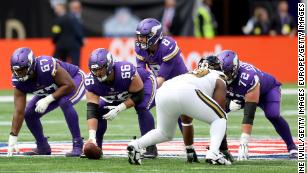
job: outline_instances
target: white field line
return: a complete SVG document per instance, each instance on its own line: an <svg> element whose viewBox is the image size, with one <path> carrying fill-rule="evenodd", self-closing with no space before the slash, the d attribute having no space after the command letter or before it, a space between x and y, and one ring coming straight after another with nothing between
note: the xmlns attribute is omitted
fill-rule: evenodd
<svg viewBox="0 0 307 173"><path fill-rule="evenodd" d="M297 95L297 89L282 89L282 95ZM9 95L5 96L0 96L0 102L13 102L13 97L12 95ZM27 101L32 100L30 99L34 96L30 94L28 95L27 96ZM81 99L84 100L85 100L85 96Z"/></svg>

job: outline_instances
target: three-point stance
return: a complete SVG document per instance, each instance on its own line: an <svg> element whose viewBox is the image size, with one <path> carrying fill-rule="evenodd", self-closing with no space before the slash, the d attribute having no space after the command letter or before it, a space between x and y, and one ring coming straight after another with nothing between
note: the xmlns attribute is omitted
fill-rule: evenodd
<svg viewBox="0 0 307 173"><path fill-rule="evenodd" d="M125 61L114 61L113 57L110 52L102 48L97 48L91 54L89 60L89 68L91 72L86 78L85 83L87 91L86 95L87 101L87 119L89 131L89 141L97 144L101 149L103 141L103 137L107 128L107 120L112 120L122 111L131 107L134 107L137 113L138 117L140 130L142 135L146 134L150 130L154 129L154 120L150 110L153 105L156 92L156 82L154 76L142 68L137 68L130 63ZM147 153L153 155L155 153ZM103 100L99 97L105 98Z"/></svg>
<svg viewBox="0 0 307 173"><path fill-rule="evenodd" d="M29 129L35 138L37 146L33 151L24 154L29 155L51 155L51 149L46 138L43 133L43 129L40 118L44 115L58 107L62 109L64 116L72 136L73 148L72 152L65 154L69 157L78 157L82 154L83 141L80 134L78 115L73 106L75 104L81 99L85 92L84 83L84 73L76 66L58 60L49 56L39 56L36 59L31 49L27 48L17 48L14 52L11 58L11 69L13 74L12 79L14 90L14 98L15 110L12 123L11 131L8 143L8 155L11 156L14 150L18 151L17 136L21 128L24 118ZM31 93L35 95L26 106L26 93Z"/></svg>

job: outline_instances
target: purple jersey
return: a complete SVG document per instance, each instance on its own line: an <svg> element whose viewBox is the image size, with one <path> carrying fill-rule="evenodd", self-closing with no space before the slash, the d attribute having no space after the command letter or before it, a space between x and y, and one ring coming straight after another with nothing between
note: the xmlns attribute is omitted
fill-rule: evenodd
<svg viewBox="0 0 307 173"><path fill-rule="evenodd" d="M113 66L114 74L114 81L110 84L109 84L105 82L99 82L90 72L87 76L85 80L85 85L87 90L99 96L103 97L107 100L113 102L120 102L124 101L129 97L131 96L128 91L134 76L135 76L137 70L140 76L143 81L150 77L150 73L144 70L139 68L137 69L134 65L129 62L123 61L116 61L118 62L114 62L114 68Z"/></svg>
<svg viewBox="0 0 307 173"><path fill-rule="evenodd" d="M32 93L35 95L41 96L45 96L53 93L59 87L55 84L54 77L55 76L57 69L58 65L59 65L63 68L69 73L72 78L78 73L79 69L78 67L58 60L50 56L40 56L36 58L35 59L35 63L34 74L35 72L34 78L29 79L25 81L18 81L13 75L12 78L13 86L25 93Z"/></svg>
<svg viewBox="0 0 307 173"><path fill-rule="evenodd" d="M237 100L244 101L244 97L246 93L247 93L254 88L259 82L260 86L260 98L273 88L282 84L276 80L273 76L267 73L261 71L253 66L253 65L240 61L240 65L236 79L229 85L227 87L227 97Z"/></svg>
<svg viewBox="0 0 307 173"><path fill-rule="evenodd" d="M140 49L139 47L135 47L135 50L137 59L137 66L140 67L146 68L146 63L148 66L155 75L157 77L159 76L165 78L165 80L167 80L179 75L186 73L188 71L185 65L181 55L181 52L175 40L170 37L166 36L165 36L159 41L157 50L154 54L150 54L147 50Z"/></svg>

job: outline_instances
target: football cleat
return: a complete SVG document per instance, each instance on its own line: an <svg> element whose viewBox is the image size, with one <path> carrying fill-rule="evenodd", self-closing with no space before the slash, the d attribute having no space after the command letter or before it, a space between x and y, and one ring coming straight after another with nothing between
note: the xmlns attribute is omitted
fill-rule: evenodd
<svg viewBox="0 0 307 173"><path fill-rule="evenodd" d="M199 161L197 157L197 155L194 149L194 148L190 149L186 149L187 157L187 162L190 163L194 163L192 162L199 163Z"/></svg>
<svg viewBox="0 0 307 173"><path fill-rule="evenodd" d="M289 159L298 159L298 151L295 149L291 150L289 152Z"/></svg>
<svg viewBox="0 0 307 173"><path fill-rule="evenodd" d="M135 146L131 144L128 144L127 148L128 152L128 161L130 164L141 165L141 156L140 149L139 149Z"/></svg>
<svg viewBox="0 0 307 173"><path fill-rule="evenodd" d="M51 155L51 150L50 146L47 141L48 137L45 137L43 141L44 142L37 143L39 142L36 142L37 146L37 148L31 149L33 150L29 152L25 152L22 154L27 155Z"/></svg>
<svg viewBox="0 0 307 173"><path fill-rule="evenodd" d="M234 158L230 152L228 151L230 150L221 150L221 152L224 156L225 158L231 162L234 162Z"/></svg>
<svg viewBox="0 0 307 173"><path fill-rule="evenodd" d="M142 155L143 158L152 159L156 158L158 155L158 153L156 145L154 145L146 147L146 153L145 151Z"/></svg>
<svg viewBox="0 0 307 173"><path fill-rule="evenodd" d="M210 150L209 150L206 155L205 161L210 164L217 165L231 165L231 162L229 161L225 158L224 157L222 153L214 152Z"/></svg>
<svg viewBox="0 0 307 173"><path fill-rule="evenodd" d="M73 148L71 152L65 154L66 157L80 157L82 153L83 145L83 139L81 138L77 139L73 139Z"/></svg>

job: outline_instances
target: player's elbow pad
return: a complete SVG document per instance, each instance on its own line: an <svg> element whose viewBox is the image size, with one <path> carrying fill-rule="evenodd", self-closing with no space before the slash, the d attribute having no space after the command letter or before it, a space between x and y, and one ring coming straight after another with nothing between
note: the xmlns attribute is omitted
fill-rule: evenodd
<svg viewBox="0 0 307 173"><path fill-rule="evenodd" d="M131 93L129 94L132 94L130 98L132 99L135 105L139 104L143 99L144 95L144 89L143 87L140 91Z"/></svg>
<svg viewBox="0 0 307 173"><path fill-rule="evenodd" d="M98 119L98 113L99 105L94 103L89 102L88 104L87 102L87 120L90 119L94 118Z"/></svg>
<svg viewBox="0 0 307 173"><path fill-rule="evenodd" d="M254 119L257 106L257 103L255 102L245 102L244 111L244 117L242 123L243 124L248 124L253 125L253 123Z"/></svg>

